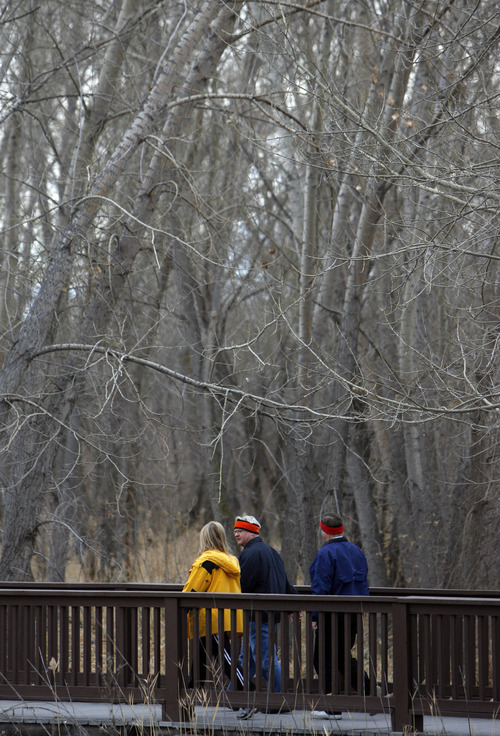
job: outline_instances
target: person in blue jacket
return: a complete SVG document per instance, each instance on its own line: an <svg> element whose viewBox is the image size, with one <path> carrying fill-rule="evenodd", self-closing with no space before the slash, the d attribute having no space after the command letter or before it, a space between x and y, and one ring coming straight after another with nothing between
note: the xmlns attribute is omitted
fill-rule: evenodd
<svg viewBox="0 0 500 736"><path fill-rule="evenodd" d="M321 534L324 544L318 551L310 567L311 593L317 595L369 595L368 577L368 566L366 558L360 547L348 541L345 535L342 519L336 515L328 513L323 515L320 522ZM316 631L314 654L314 665L317 672L319 661L319 642L323 640L325 651L325 693L330 693L332 689L332 622L329 616L324 616L324 637L318 636L318 615L313 614L313 627ZM337 652L337 663L339 671L343 677L345 670L344 640L345 636L344 616L340 615L338 619ZM350 649L354 646L357 630L357 617L353 613L350 618ZM356 688L357 678L357 661L353 658L351 662L351 685ZM365 676L365 689L370 686Z"/></svg>
<svg viewBox="0 0 500 736"><path fill-rule="evenodd" d="M242 593L260 593L293 594L297 591L288 579L282 558L274 548L264 542L260 536L261 526L257 519L252 516L245 515L236 517L234 528L234 533L237 544L242 548L239 558L241 573L241 587ZM269 653L268 642L269 625L276 625L276 622L269 622L265 613L262 618L261 634L262 640L262 673L266 681L269 682L269 658L274 655L274 692L281 692L281 668L275 648L274 653ZM250 620L250 646L249 669L251 679L255 674L256 627L255 621ZM248 718L248 715L242 713L239 718Z"/></svg>

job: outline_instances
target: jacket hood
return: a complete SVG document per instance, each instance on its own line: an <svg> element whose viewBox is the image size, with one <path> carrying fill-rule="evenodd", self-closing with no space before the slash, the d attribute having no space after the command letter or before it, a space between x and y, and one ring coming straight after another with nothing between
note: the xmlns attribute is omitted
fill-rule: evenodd
<svg viewBox="0 0 500 736"><path fill-rule="evenodd" d="M227 575L238 577L240 576L240 566L237 557L217 550L208 550L201 554L197 561L200 566L202 565L204 561L209 560L213 562L221 568Z"/></svg>

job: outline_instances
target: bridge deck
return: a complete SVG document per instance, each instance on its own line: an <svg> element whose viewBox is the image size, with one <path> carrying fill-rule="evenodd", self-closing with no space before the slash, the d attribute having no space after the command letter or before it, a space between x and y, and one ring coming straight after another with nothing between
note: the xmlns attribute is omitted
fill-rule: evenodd
<svg viewBox="0 0 500 736"><path fill-rule="evenodd" d="M158 733L163 731L169 734L204 733L215 734L287 734L287 736L307 734L348 734L352 736L381 736L392 733L390 716L382 714L373 715L344 712L340 720L312 717L311 712L295 710L288 713L268 714L258 712L249 720L238 721L235 714L230 708L195 706L194 717L190 725L161 721L161 709L160 705L65 702L22 702L13 700L0 702L0 724L11 724L18 733L23 733L23 726L32 734L34 725L40 726L40 733L46 734L51 731L47 727L57 725L66 729L84 727L90 732L94 726L99 732L135 729ZM433 736L500 736L500 717L494 720L477 718L441 718L425 716L423 733Z"/></svg>
<svg viewBox="0 0 500 736"><path fill-rule="evenodd" d="M417 596L413 591L375 591L369 596L313 596L305 590L296 595L203 594L185 593L171 586L81 587L11 585L0 589L0 720L0 736L15 736L16 724L23 723L23 736L45 736L55 730L39 724L58 723L69 734L112 732L117 726L125 732L142 724L153 732L239 734L243 733L328 734L336 733L381 734L419 729L435 736L500 736L500 591L482 596L466 591L448 597L437 593ZM199 647L192 645L199 640L202 614L207 622L206 641L213 645L210 609L231 610L230 654L233 666L242 650L248 652L252 619L258 631L264 618L279 615L279 627L270 630L280 653L282 691L268 693L258 644L255 680L250 681L249 658L244 656L244 690L239 691L236 665L223 670L222 652L214 652L209 671L202 671ZM354 650L338 647L328 654L332 663L341 655L330 684L326 678L325 624L337 632L342 621L348 632L354 618L358 630ZM179 724L179 703L197 697L196 705L219 707L195 710L195 725ZM250 703L269 712L257 714L252 721L238 721L232 709L220 707ZM310 710L320 707L350 712L340 721L311 720ZM314 666L315 639L312 624L315 611L319 618L319 662ZM244 624L241 644L236 626L240 609ZM293 709L289 713L270 714L269 706ZM224 639L223 617L219 615L217 637ZM129 704L156 703L158 708ZM368 693L363 672L369 677ZM429 718L437 713L445 719Z"/></svg>

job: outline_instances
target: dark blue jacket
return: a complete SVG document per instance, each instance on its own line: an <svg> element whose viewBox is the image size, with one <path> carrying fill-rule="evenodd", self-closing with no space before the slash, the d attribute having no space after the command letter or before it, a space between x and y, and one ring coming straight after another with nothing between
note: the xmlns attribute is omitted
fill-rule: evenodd
<svg viewBox="0 0 500 736"><path fill-rule="evenodd" d="M366 557L360 548L343 537L326 542L323 547L319 549L310 567L311 587L311 593L318 595L369 595L369 588L367 580L368 567Z"/></svg>
<svg viewBox="0 0 500 736"><path fill-rule="evenodd" d="M288 580L282 558L276 550L267 544L259 537L254 537L245 546L240 554L239 559L241 571L241 585L242 593L263 593L292 594L297 592L293 585Z"/></svg>

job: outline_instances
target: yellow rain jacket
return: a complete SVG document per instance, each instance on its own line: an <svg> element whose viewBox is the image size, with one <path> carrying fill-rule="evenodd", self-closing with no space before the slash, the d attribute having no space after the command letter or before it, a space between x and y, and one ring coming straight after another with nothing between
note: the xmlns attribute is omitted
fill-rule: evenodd
<svg viewBox="0 0 500 736"><path fill-rule="evenodd" d="M208 550L200 555L193 564L190 570L188 579L183 588L183 592L214 592L241 593L240 576L240 566L236 557L217 550ZM206 636L206 609L199 609L199 636ZM212 633L216 634L218 630L218 608L211 608ZM236 611L236 630L240 636L243 632L243 618L241 609ZM230 632L231 626L231 609L224 609L224 631ZM193 637L192 613L190 610L188 619L189 637Z"/></svg>

